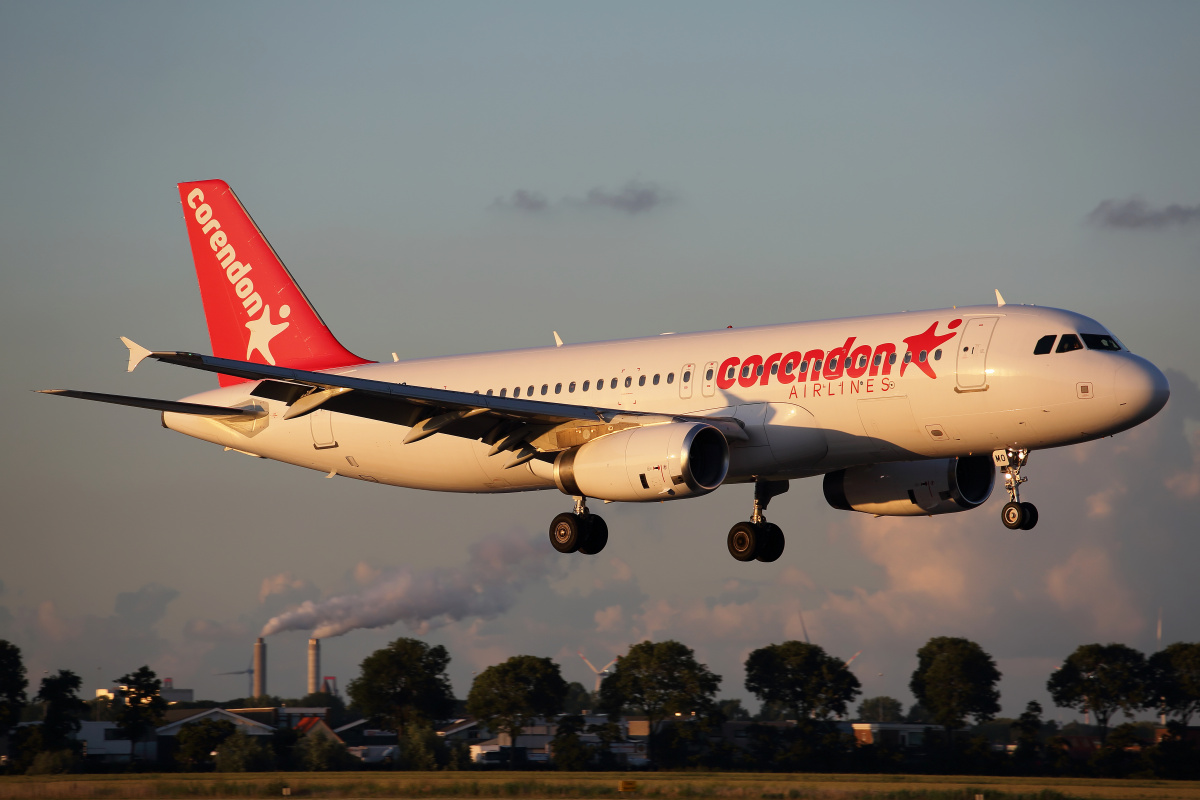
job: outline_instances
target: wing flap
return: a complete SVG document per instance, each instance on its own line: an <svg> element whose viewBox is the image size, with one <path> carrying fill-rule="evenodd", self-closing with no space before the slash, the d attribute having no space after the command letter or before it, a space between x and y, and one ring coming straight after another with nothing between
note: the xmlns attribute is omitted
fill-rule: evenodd
<svg viewBox="0 0 1200 800"><path fill-rule="evenodd" d="M69 390L38 390L42 393L167 412L210 417L217 419L256 419L266 415L267 411L261 407L247 408L233 408L193 403L90 392Z"/></svg>

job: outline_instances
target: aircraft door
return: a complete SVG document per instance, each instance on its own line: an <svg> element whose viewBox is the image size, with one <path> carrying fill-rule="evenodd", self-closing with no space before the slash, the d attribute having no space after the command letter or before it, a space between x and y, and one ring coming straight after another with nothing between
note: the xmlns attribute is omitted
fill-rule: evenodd
<svg viewBox="0 0 1200 800"><path fill-rule="evenodd" d="M985 389L987 385L986 358L993 331L998 319L997 317L978 317L967 320L962 334L958 341L957 372L957 384L960 389L977 391Z"/></svg>
<svg viewBox="0 0 1200 800"><path fill-rule="evenodd" d="M679 390L681 399L690 399L692 396L692 382L694 377L695 367L694 363L684 364L681 369L680 376Z"/></svg>
<svg viewBox="0 0 1200 800"><path fill-rule="evenodd" d="M701 377L703 381L702 388L702 394L707 397L714 396L716 389L716 375L717 361L705 363Z"/></svg>
<svg viewBox="0 0 1200 800"><path fill-rule="evenodd" d="M333 435L332 428L331 412L324 409L319 409L309 415L311 432L314 449L323 449L336 448L338 444Z"/></svg>

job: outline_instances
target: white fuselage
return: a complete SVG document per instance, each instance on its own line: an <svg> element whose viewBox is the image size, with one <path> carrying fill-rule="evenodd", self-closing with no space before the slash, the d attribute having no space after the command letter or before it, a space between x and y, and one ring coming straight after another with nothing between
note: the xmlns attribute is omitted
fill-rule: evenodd
<svg viewBox="0 0 1200 800"><path fill-rule="evenodd" d="M750 439L731 443L728 482L806 477L860 464L987 453L1006 446L1031 450L1082 442L1126 430L1155 414L1165 400L1166 380L1151 363L1124 350L1080 349L1034 356L1035 343L1046 335L1108 334L1099 322L1069 311L1023 306L988 306L885 315L365 365L328 372L388 382L506 396L653 413L737 417ZM232 407L252 401L267 408L269 415L251 422L227 422L167 412L163 424L188 435L251 454L363 480L439 491L490 492L555 488L551 465L538 459L509 470L482 442L438 434L404 446L407 427L323 410L284 421L285 403L249 395L257 382L247 382L189 397L187 401Z"/></svg>

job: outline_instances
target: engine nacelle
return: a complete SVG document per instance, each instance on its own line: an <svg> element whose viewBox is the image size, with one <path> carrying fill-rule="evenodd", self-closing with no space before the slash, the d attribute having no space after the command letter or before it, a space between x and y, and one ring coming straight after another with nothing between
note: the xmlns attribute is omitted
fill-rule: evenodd
<svg viewBox="0 0 1200 800"><path fill-rule="evenodd" d="M987 501L995 484L995 467L990 456L965 457L875 464L850 468L826 474L824 478L824 492L827 502L834 508L864 512L884 516L912 516L951 513L972 509Z"/></svg>
<svg viewBox="0 0 1200 800"><path fill-rule="evenodd" d="M724 435L715 427L702 423L677 422L631 428L607 435L560 454L554 464L554 479L560 490L569 495L616 501L637 502L670 500L706 494L722 484L729 469L729 447Z"/></svg>

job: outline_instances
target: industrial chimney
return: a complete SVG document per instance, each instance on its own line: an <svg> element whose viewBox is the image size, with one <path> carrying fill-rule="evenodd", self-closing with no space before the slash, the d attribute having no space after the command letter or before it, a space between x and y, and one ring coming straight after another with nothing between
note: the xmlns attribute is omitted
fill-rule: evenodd
<svg viewBox="0 0 1200 800"><path fill-rule="evenodd" d="M258 637L254 646L253 669L253 694L256 698L265 696L267 691L266 684L266 676L267 658L266 647L263 637Z"/></svg>
<svg viewBox="0 0 1200 800"><path fill-rule="evenodd" d="M308 641L308 674L307 693L311 695L321 691L320 680L320 643L318 638L310 638Z"/></svg>

